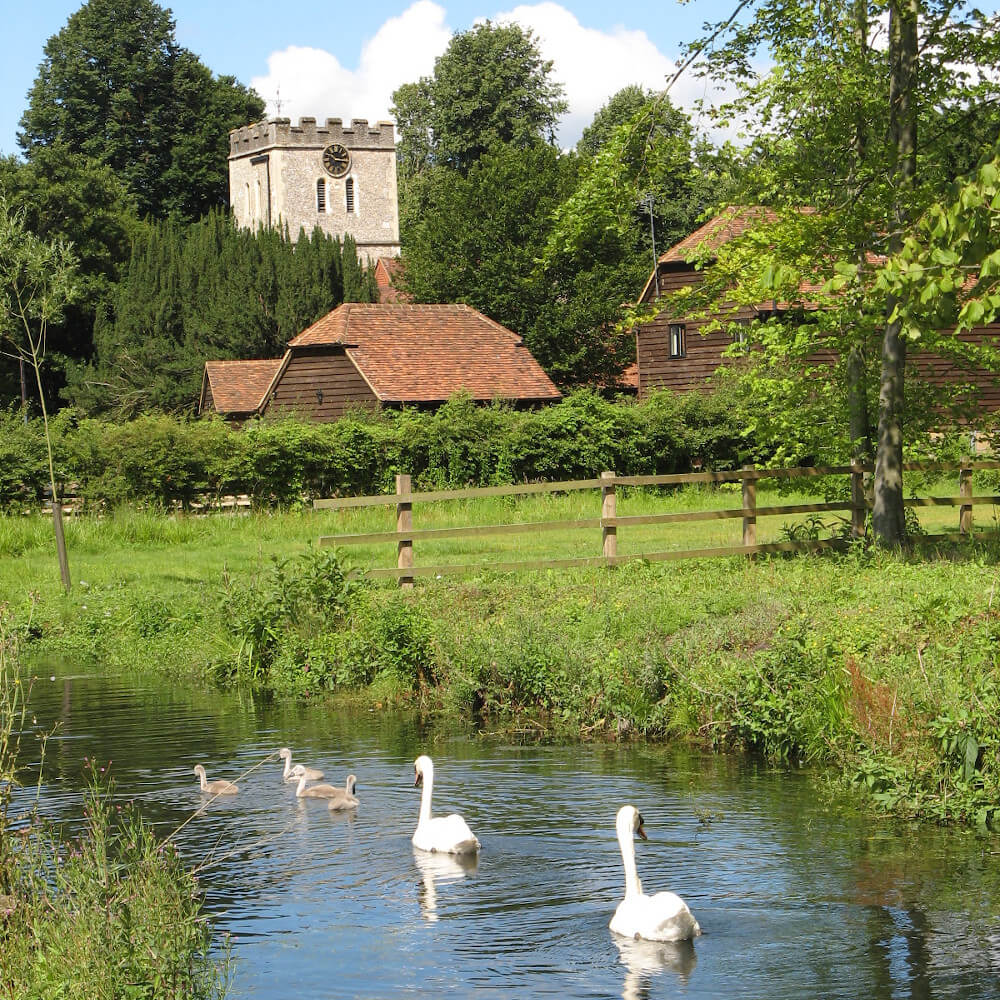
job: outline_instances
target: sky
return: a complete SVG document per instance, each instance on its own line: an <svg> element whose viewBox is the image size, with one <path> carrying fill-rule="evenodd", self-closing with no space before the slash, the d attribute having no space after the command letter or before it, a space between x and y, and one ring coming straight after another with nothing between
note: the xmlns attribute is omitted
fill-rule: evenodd
<svg viewBox="0 0 1000 1000"><path fill-rule="evenodd" d="M726 18L737 0L668 0L657 6L645 0L568 0L514 5L481 0L427 0L373 3L305 0L176 0L171 4L178 42L198 55L215 74L229 74L254 87L268 103L267 114L297 117L390 119L391 93L399 85L432 73L435 58L444 51L452 35L482 20L515 21L535 32L543 57L554 61L553 77L564 85L570 109L560 124L559 143L572 147L597 110L620 88L633 83L659 90L674 71L684 43L698 37L703 21ZM63 27L82 0L5 0L0 52L0 154L18 153L16 133L48 39ZM674 102L691 110L696 100L710 95L703 80L683 77L671 91Z"/></svg>

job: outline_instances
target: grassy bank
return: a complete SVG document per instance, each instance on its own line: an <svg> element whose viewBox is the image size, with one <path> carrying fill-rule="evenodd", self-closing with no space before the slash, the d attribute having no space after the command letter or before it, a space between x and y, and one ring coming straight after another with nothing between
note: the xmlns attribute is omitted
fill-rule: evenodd
<svg viewBox="0 0 1000 1000"><path fill-rule="evenodd" d="M71 838L50 827L32 807L15 810L13 794L19 779L18 756L20 740L31 733L28 685L19 670L17 644L0 607L0 992L3 996L92 1000L153 997L204 1000L225 995L225 978L207 954L212 932L200 910L198 886L171 845L158 842L133 809L115 802L110 787L93 777L90 792L81 807L86 819L83 831Z"/></svg>
<svg viewBox="0 0 1000 1000"><path fill-rule="evenodd" d="M777 760L798 759L825 764L880 810L944 822L993 825L1000 796L1000 695L994 678L1000 620L995 543L897 557L855 551L841 556L713 560L507 575L482 571L457 580L427 581L408 594L387 585L348 582L336 557L310 544L321 534L376 529L385 513L357 512L349 517L303 513L191 519L131 514L70 522L70 550L77 586L67 599L58 592L46 521L0 520L0 550L20 557L0 562L0 591L36 647L97 658L114 669L157 670L308 698L342 692L378 703L397 700L541 733L557 731L587 738L649 737L755 749ZM517 506L503 501L455 507L453 520L492 522L570 517L580 495ZM740 522L687 525L641 544L681 547L732 541ZM725 492L660 498L636 493L619 504L638 514L644 506L733 506ZM581 541L549 532L512 556L559 555ZM449 551L418 550L418 560L469 560L462 541ZM348 552L359 564L391 562L391 552ZM951 524L957 512L929 510L927 529ZM760 538L775 537L789 528L780 519L760 525Z"/></svg>

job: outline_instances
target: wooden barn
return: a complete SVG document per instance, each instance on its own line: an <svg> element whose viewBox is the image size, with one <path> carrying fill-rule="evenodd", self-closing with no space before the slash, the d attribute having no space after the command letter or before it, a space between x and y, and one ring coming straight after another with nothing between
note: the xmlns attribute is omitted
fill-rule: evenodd
<svg viewBox="0 0 1000 1000"><path fill-rule="evenodd" d="M524 406L558 401L560 393L517 335L466 305L350 304L340 305L292 340L283 358L267 361L206 362L199 408L200 413L216 412L235 421L266 413L286 412L317 421L333 421L356 406L435 406L463 391L478 401L506 400Z"/></svg>
<svg viewBox="0 0 1000 1000"><path fill-rule="evenodd" d="M756 308L746 307L729 316L725 328L702 335L699 330L709 322L704 319L673 315L668 307L652 320L639 326L636 332L636 345L639 398L657 387L676 391L707 390L711 376L722 364L734 364L734 357L722 355L743 337L742 326L753 320L771 315L776 304L764 303ZM650 304L658 294L665 296L684 287L697 285L704 275L692 261L740 236L753 225L775 221L775 214L763 207L732 207L710 220L660 256L656 272L650 275L639 301ZM1000 409L1000 386L997 373L979 369L957 369L949 360L930 354L914 356L912 363L931 384L969 383L977 388L981 405L989 411ZM1000 323L960 334L961 339L977 344L987 343L1000 348ZM816 351L815 361L833 360L833 352Z"/></svg>

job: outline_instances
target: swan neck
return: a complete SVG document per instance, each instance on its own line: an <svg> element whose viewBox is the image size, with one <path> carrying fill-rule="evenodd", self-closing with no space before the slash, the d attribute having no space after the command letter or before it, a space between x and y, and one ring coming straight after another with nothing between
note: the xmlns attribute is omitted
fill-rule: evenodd
<svg viewBox="0 0 1000 1000"><path fill-rule="evenodd" d="M299 776L298 785L296 789L296 795L301 798L306 784L307 779L304 773Z"/></svg>
<svg viewBox="0 0 1000 1000"><path fill-rule="evenodd" d="M625 897L642 895L642 887L637 872L634 839L631 829L619 829L617 833L622 855L625 878Z"/></svg>
<svg viewBox="0 0 1000 1000"><path fill-rule="evenodd" d="M422 773L422 786L421 803L419 817L419 822L422 823L429 821L431 817L431 806L433 779L433 769L426 767Z"/></svg>
<svg viewBox="0 0 1000 1000"><path fill-rule="evenodd" d="M291 760L290 756L283 757L284 763L283 779L287 779L289 777L291 770Z"/></svg>

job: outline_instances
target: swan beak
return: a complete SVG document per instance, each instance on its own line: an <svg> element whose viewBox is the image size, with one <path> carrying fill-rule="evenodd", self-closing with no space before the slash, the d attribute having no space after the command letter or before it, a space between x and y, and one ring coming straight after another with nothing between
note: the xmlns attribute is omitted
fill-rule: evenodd
<svg viewBox="0 0 1000 1000"><path fill-rule="evenodd" d="M646 833L642 824L640 823L637 828L637 832L640 838L644 840L648 840Z"/></svg>
<svg viewBox="0 0 1000 1000"><path fill-rule="evenodd" d="M422 773L418 771L415 771L414 787L421 785L422 781Z"/></svg>

